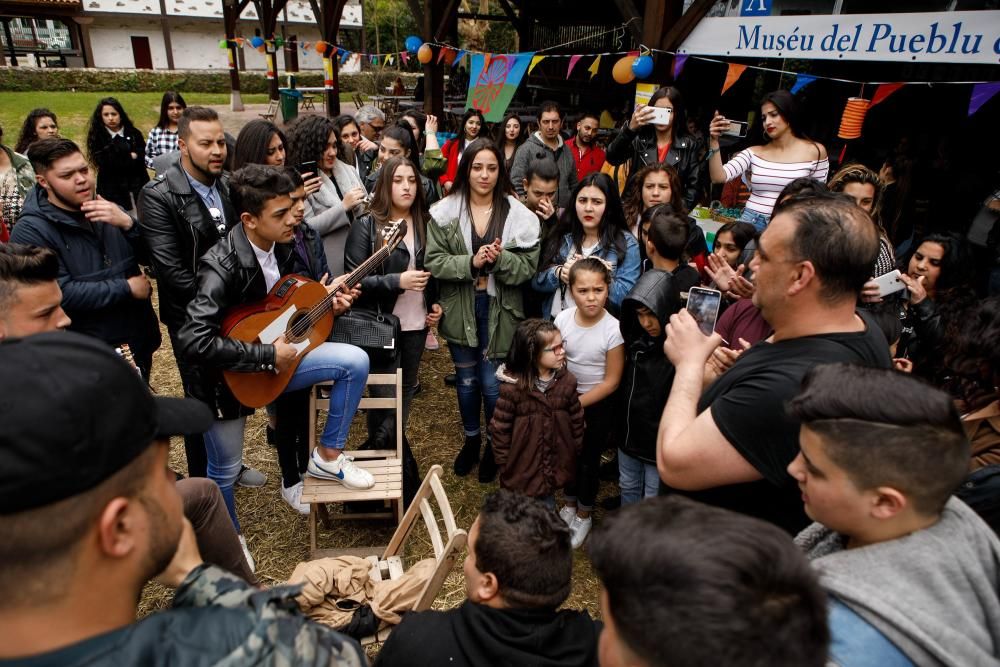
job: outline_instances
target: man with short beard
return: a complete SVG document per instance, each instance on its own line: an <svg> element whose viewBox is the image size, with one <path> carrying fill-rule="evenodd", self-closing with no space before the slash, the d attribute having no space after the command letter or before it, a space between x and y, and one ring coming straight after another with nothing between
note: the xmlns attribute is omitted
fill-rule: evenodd
<svg viewBox="0 0 1000 667"><path fill-rule="evenodd" d="M48 248L56 253L59 264L58 282L62 292L62 307L73 321L69 329L98 338L111 346L128 345L144 377L148 379L154 351L160 346L160 333L150 301L151 285L138 266L136 249L141 244L134 219L116 204L94 195L95 179L88 162L77 145L68 139L50 138L34 142L27 153L36 173L37 184L29 194L11 238L12 243Z"/></svg>
<svg viewBox="0 0 1000 667"><path fill-rule="evenodd" d="M571 151L576 167L578 182L591 173L599 171L603 165L606 157L604 149L596 144L597 135L600 125L600 120L597 114L585 111L576 124L576 136L566 141L566 147Z"/></svg>
<svg viewBox="0 0 1000 667"><path fill-rule="evenodd" d="M211 423L211 411L195 400L153 396L135 372L101 342L69 332L48 332L0 344L0 386L18 388L5 393L0 412L0 535L0 616L0 665L87 665L94 667L239 664L359 667L367 663L357 643L302 617L294 601L295 588L283 587L261 591L225 571L202 562L190 524L184 519L174 475L166 468L170 436L204 431ZM137 604L144 586L153 577L176 591L171 607L136 622Z"/></svg>
<svg viewBox="0 0 1000 667"><path fill-rule="evenodd" d="M538 119L539 130L532 134L516 151L510 171L510 178L516 192L521 196L525 196L524 180L527 168L531 161L548 157L556 164L559 174L558 189L556 199L558 208L565 208L569 205L572 192L578 183L576 166L570 150L561 137L564 114L558 103L547 100L540 105Z"/></svg>
<svg viewBox="0 0 1000 667"><path fill-rule="evenodd" d="M140 232L148 247L151 263L156 273L160 315L169 332L185 395L205 399L201 370L178 356L177 334L187 319L186 306L195 297L198 260L239 220L229 198L228 182L222 171L227 153L224 129L214 109L194 106L185 109L178 124L178 134L180 158L143 188L138 204ZM185 437L185 449L189 476L206 477L207 459L204 442L200 434ZM245 468L239 482L246 486L263 486L267 479L257 471ZM228 418L253 413L234 404L229 407Z"/></svg>

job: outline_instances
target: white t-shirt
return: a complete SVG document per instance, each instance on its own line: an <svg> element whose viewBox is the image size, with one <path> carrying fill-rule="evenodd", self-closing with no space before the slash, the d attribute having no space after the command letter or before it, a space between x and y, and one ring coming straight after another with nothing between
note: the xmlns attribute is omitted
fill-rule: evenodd
<svg viewBox="0 0 1000 667"><path fill-rule="evenodd" d="M567 367L577 379L579 394L585 393L604 380L606 368L607 352L624 344L618 320L605 311L601 321L590 327L581 327L576 320L576 306L572 306L558 314L554 321L562 336L566 348Z"/></svg>

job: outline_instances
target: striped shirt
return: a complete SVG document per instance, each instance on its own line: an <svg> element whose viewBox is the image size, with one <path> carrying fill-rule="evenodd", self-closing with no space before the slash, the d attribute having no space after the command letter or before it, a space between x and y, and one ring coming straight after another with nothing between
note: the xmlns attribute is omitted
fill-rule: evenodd
<svg viewBox="0 0 1000 667"><path fill-rule="evenodd" d="M746 205L746 209L770 216L779 194L788 183L799 177L810 177L825 183L829 173L829 161L826 157L814 161L789 163L775 162L764 159L754 153L748 148L736 154L730 161L723 165L726 177L726 181L730 181L749 171L749 180L750 196Z"/></svg>
<svg viewBox="0 0 1000 667"><path fill-rule="evenodd" d="M148 168L153 169L152 160L160 155L173 152L178 150L178 137L177 132L158 127L151 128L147 141L145 152L145 163Z"/></svg>

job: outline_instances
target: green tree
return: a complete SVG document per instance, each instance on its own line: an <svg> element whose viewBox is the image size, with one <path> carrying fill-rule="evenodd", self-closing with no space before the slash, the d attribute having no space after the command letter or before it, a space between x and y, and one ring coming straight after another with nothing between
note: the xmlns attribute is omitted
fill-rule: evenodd
<svg viewBox="0 0 1000 667"><path fill-rule="evenodd" d="M404 43L407 36L422 34L416 20L406 0L364 0L363 5L367 47L368 53L397 53L405 49Z"/></svg>

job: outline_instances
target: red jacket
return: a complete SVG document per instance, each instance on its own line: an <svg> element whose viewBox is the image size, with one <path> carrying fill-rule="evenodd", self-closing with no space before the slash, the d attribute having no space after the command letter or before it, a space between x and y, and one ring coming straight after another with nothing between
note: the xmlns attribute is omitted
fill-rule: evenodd
<svg viewBox="0 0 1000 667"><path fill-rule="evenodd" d="M566 141L566 145L572 154L577 171L578 182L586 176L595 172L600 171L605 161L606 157L604 149L594 145L585 150L582 158L574 137Z"/></svg>
<svg viewBox="0 0 1000 667"><path fill-rule="evenodd" d="M447 160L447 168L444 174L439 177L439 181L443 189L445 183L449 182L453 183L456 177L459 164L461 157L461 150L462 140L457 137L447 140L442 148L442 154Z"/></svg>

